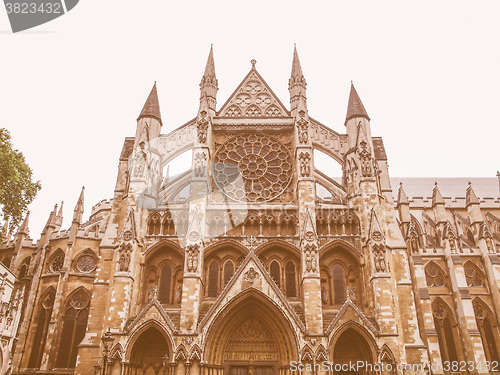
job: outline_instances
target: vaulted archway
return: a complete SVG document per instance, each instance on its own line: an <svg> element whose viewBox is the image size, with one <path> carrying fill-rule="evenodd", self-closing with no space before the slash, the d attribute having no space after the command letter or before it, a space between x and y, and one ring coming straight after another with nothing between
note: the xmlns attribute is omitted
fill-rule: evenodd
<svg viewBox="0 0 500 375"><path fill-rule="evenodd" d="M162 333L154 326L151 326L143 331L138 338L134 341L130 356L129 364L128 366L130 375L154 375L163 374L164 368L164 356L172 357L167 341Z"/></svg>
<svg viewBox="0 0 500 375"><path fill-rule="evenodd" d="M244 292L222 311L218 315L210 327L207 334L207 342L204 356L208 368L220 369L224 371L217 374L242 375L252 374L259 375L276 374L280 372L279 368L288 368L291 361L297 358L297 342L293 327L277 306L266 296L259 291L250 290Z"/></svg>
<svg viewBox="0 0 500 375"><path fill-rule="evenodd" d="M367 332L363 332L362 328L358 327L354 324L348 324L337 337L333 345L333 355L332 362L340 366L338 374L361 375L374 375L376 372L364 366L376 363L376 355L375 344ZM355 364L361 363L365 364L362 366L351 367Z"/></svg>

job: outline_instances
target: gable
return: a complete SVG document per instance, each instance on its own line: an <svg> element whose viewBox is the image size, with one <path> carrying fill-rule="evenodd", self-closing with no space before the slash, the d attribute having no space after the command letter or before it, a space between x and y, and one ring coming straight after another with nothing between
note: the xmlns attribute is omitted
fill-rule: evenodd
<svg viewBox="0 0 500 375"><path fill-rule="evenodd" d="M254 67L253 67L237 88L219 111L217 115L220 117L289 117L289 112L277 97Z"/></svg>

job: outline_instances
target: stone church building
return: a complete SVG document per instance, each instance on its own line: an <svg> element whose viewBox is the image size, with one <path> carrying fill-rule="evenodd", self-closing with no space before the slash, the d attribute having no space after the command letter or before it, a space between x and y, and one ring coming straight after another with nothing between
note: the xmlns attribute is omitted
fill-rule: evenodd
<svg viewBox="0 0 500 375"><path fill-rule="evenodd" d="M112 198L94 205L88 221L83 222L83 189L76 205L70 229L62 229L62 210L55 208L36 243L28 235L28 216L16 234L3 233L0 259L17 277L14 288L24 296L17 304L22 312L8 372L16 374L205 375L272 375L311 374L427 374L460 373L483 374L500 370L500 333L498 319L500 308L500 195L498 178L389 178L387 158L382 138L373 136L369 116L356 90L351 86L345 123L336 125L338 133L309 115L305 78L295 49L289 83L290 105L283 105L259 73L254 60L246 77L222 106L217 106L218 83L212 49L200 84L200 108L194 119L164 135L155 83L138 118L135 136L126 138L119 158L116 185ZM174 177L165 172L168 165L185 151L192 151L192 168ZM315 167L315 152L323 152L342 167L342 176L334 176ZM366 367L336 369L333 365L360 362ZM400 368L404 364L419 364L420 368Z"/></svg>

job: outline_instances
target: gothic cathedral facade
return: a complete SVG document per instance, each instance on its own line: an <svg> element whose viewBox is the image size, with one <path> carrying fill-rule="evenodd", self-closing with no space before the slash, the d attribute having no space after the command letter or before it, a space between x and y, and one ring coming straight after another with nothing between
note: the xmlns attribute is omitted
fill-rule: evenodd
<svg viewBox="0 0 500 375"><path fill-rule="evenodd" d="M4 235L0 258L18 278L14 287L24 295L16 306L23 312L13 349L10 372L17 374L90 374L131 375L147 374L208 375L292 375L301 363L307 374L336 374L334 367L317 366L324 363L345 364L351 362L367 364L351 373L367 374L488 373L484 363L499 361L500 339L498 320L500 309L500 197L478 197L470 183L459 200L444 199L437 184L429 200L406 196L403 185L393 192L382 138L373 136L369 117L355 88L351 86L344 132L338 133L308 115L306 81L295 49L289 83L290 107L284 106L258 72L253 61L249 72L223 106L216 108L217 82L212 49L200 85L200 108L195 118L167 134L161 134L162 122L155 84L138 118L136 136L124 139L113 198L94 205L88 221L83 222L83 189L77 203L70 229L61 230L62 214L55 207L39 240L34 244L28 235L28 217L14 236ZM164 174L165 167L180 154L192 150L192 169L173 177ZM315 167L314 153L317 149L342 166L343 176L331 176ZM445 364L467 362L465 372ZM403 369L397 364L421 364L421 368ZM368 368L377 363L386 367Z"/></svg>

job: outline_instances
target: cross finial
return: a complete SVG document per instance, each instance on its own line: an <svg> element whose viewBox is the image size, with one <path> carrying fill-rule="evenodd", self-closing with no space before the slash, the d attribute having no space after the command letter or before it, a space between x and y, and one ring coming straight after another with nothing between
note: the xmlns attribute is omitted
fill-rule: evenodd
<svg viewBox="0 0 500 375"><path fill-rule="evenodd" d="M253 59L250 61L252 65L252 69L255 69L255 65L257 61L254 59Z"/></svg>
<svg viewBox="0 0 500 375"><path fill-rule="evenodd" d="M255 249L255 245L256 239L254 235L251 235L248 239L250 246L250 251L253 252L254 252Z"/></svg>

